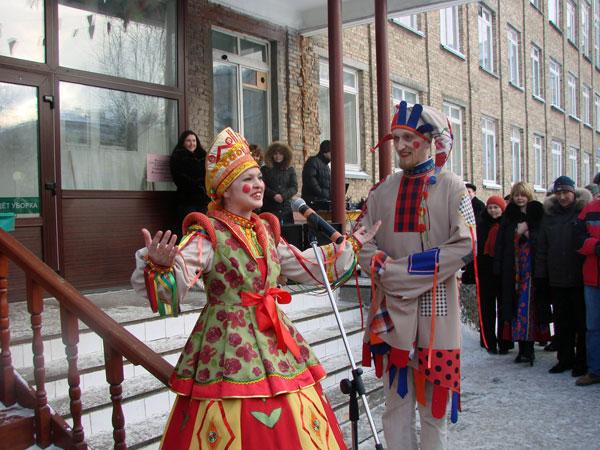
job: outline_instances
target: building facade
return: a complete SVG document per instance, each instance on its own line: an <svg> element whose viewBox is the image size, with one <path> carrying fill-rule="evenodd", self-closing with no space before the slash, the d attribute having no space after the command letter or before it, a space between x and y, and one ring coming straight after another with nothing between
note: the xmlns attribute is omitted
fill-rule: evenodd
<svg viewBox="0 0 600 450"><path fill-rule="evenodd" d="M0 53L0 211L17 213L15 236L77 287L87 289L126 285L133 265L133 252L143 244L139 228L159 229L174 228L174 188L163 168L181 130L193 129L206 147L218 130L229 125L264 148L273 140L286 140L294 150L294 164L300 180L303 162L318 151L320 141L329 137L329 54L327 33L302 32L205 0L155 0L144 2L50 0L35 2L13 2L2 6ZM479 187L479 197L508 193L513 182L523 180L532 183L541 197L555 176L567 174L584 187L600 169L597 149L600 142L600 0L498 0L460 4L439 10L393 18L387 24L392 105L402 100L427 104L444 110L452 122L456 143L447 167ZM377 116L375 25L367 22L343 30L345 168L348 200L360 202L378 180L379 155L369 151L378 141Z"/></svg>

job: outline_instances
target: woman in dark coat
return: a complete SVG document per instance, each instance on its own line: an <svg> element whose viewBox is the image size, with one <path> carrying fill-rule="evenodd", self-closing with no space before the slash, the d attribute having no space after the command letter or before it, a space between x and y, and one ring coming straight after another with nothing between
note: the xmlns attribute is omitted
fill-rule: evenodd
<svg viewBox="0 0 600 450"><path fill-rule="evenodd" d="M499 333L503 338L518 342L519 350L515 363L525 362L533 365L534 357L534 341L549 341L549 330L547 325L541 325L549 321L537 308L536 295L533 280L534 267L537 238L543 215L543 205L534 199L533 189L526 182L519 182L512 186L509 202L499 229L496 244L494 264L494 271L501 279L501 285L503 332Z"/></svg>
<svg viewBox="0 0 600 450"><path fill-rule="evenodd" d="M177 214L178 222L181 226L186 215L192 212L199 212L206 213L209 200L207 195L205 185L205 162L206 152L202 146L197 136L193 131L187 130L182 133L177 144L172 153L170 161L170 168L172 177L177 187Z"/></svg>
<svg viewBox="0 0 600 450"><path fill-rule="evenodd" d="M287 223L294 223L293 214L291 207L291 198L298 192L298 185L296 171L291 165L293 152L291 148L284 142L278 141L272 143L267 149L264 156L264 166L261 167L262 176L266 186L264 197L262 212L268 212L273 214L278 217L282 224Z"/></svg>

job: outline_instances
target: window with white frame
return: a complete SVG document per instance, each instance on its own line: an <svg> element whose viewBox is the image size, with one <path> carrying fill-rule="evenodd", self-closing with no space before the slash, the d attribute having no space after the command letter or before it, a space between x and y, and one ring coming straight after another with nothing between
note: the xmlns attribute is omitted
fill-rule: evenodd
<svg viewBox="0 0 600 450"><path fill-rule="evenodd" d="M550 89L550 101L551 105L562 108L561 103L561 67L557 62L550 58L549 65Z"/></svg>
<svg viewBox="0 0 600 450"><path fill-rule="evenodd" d="M530 3L536 7L537 9L541 10L542 7L541 0L530 0Z"/></svg>
<svg viewBox="0 0 600 450"><path fill-rule="evenodd" d="M443 107L443 113L447 116L452 128L454 139L453 146L446 164L446 168L462 178L463 176L463 119L462 108L451 103L444 102Z"/></svg>
<svg viewBox="0 0 600 450"><path fill-rule="evenodd" d="M483 177L485 183L496 184L496 121L490 118L482 117L482 134L483 168Z"/></svg>
<svg viewBox="0 0 600 450"><path fill-rule="evenodd" d="M541 69L540 58L541 52L539 47L532 45L531 50L531 86L532 94L538 97L542 97L541 85L542 87L541 76Z"/></svg>
<svg viewBox="0 0 600 450"><path fill-rule="evenodd" d="M595 166L595 170L594 174L597 174L600 173L600 159L596 158ZM595 175L594 176L595 179Z"/></svg>
<svg viewBox="0 0 600 450"><path fill-rule="evenodd" d="M401 101L406 101L409 107L419 102L419 94L417 91L401 85L394 83L392 86L392 107L393 105L392 117L395 113L396 106L400 104ZM395 151L393 152L394 158L394 167L399 169L399 162L397 153Z"/></svg>
<svg viewBox="0 0 600 450"><path fill-rule="evenodd" d="M595 50L594 58L596 67L600 68L600 0L594 0L594 52Z"/></svg>
<svg viewBox="0 0 600 450"><path fill-rule="evenodd" d="M594 101L595 121L595 125L596 131L600 132L600 94L596 93L594 95Z"/></svg>
<svg viewBox="0 0 600 450"><path fill-rule="evenodd" d="M343 71L344 111L344 144L346 169L352 171L360 171L361 167L360 163L359 122L358 116L359 112L358 72L344 66ZM320 137L320 141L330 139L331 135L330 129L329 70L328 62L321 60L320 65L319 110L319 123L321 132Z"/></svg>
<svg viewBox="0 0 600 450"><path fill-rule="evenodd" d="M419 15L413 14L411 15L403 16L392 19L393 21L394 22L405 27L414 31L419 31L418 16Z"/></svg>
<svg viewBox="0 0 600 450"><path fill-rule="evenodd" d="M567 1L566 14L566 31L567 39L574 44L576 44L576 6L571 0Z"/></svg>
<svg viewBox="0 0 600 450"><path fill-rule="evenodd" d="M583 155L582 168L583 173L582 174L582 181L583 186L586 186L591 183L591 166L590 164L591 158L589 153L584 153Z"/></svg>
<svg viewBox="0 0 600 450"><path fill-rule="evenodd" d="M479 56L480 66L489 72L493 72L494 68L494 56L493 29L493 16L491 10L482 5L479 5L478 25L479 31Z"/></svg>
<svg viewBox="0 0 600 450"><path fill-rule="evenodd" d="M583 113L582 116L584 123L591 126L592 122L591 101L591 88L584 84L582 88Z"/></svg>
<svg viewBox="0 0 600 450"><path fill-rule="evenodd" d="M569 72L568 77L568 102L569 100L568 108L569 114L575 117L578 117L578 91L577 86L578 82L577 77L573 74Z"/></svg>
<svg viewBox="0 0 600 450"><path fill-rule="evenodd" d="M553 23L557 26L560 27L560 0L548 0L548 20Z"/></svg>
<svg viewBox="0 0 600 450"><path fill-rule="evenodd" d="M459 6L452 6L454 7L445 8L440 10L441 42L444 46L460 52L460 47Z"/></svg>
<svg viewBox="0 0 600 450"><path fill-rule="evenodd" d="M213 57L213 90L220 93L214 97L214 131L215 135L226 127L231 127L243 135L250 142L259 145L264 148L271 142L270 135L270 102L269 87L270 83L269 44L246 36L233 33L224 30L212 29Z"/></svg>
<svg viewBox="0 0 600 450"><path fill-rule="evenodd" d="M577 186L577 179L578 181L577 174L578 176L577 169L578 169L577 164L577 156L578 150L574 147L570 147L569 152L569 174L568 176L575 181L575 182Z"/></svg>
<svg viewBox="0 0 600 450"><path fill-rule="evenodd" d="M583 0L582 1L580 6L581 10L581 43L582 51L585 56L590 57L590 8L588 4Z"/></svg>
<svg viewBox="0 0 600 450"><path fill-rule="evenodd" d="M562 149L563 147L561 142L557 141L552 141L551 160L551 176L552 182L562 175Z"/></svg>
<svg viewBox="0 0 600 450"><path fill-rule="evenodd" d="M534 187L539 188L544 188L544 162L543 141L543 137L538 135L534 135L533 138L534 160Z"/></svg>
<svg viewBox="0 0 600 450"><path fill-rule="evenodd" d="M521 130L515 127L511 127L511 134L510 138L511 148L512 182L515 183L521 181Z"/></svg>
<svg viewBox="0 0 600 450"><path fill-rule="evenodd" d="M520 32L509 26L507 36L508 51L509 81L516 86L521 86L520 79Z"/></svg>

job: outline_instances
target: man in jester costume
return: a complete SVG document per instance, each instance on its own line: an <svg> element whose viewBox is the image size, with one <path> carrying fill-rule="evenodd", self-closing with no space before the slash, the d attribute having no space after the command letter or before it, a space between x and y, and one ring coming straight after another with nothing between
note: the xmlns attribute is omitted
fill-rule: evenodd
<svg viewBox="0 0 600 450"><path fill-rule="evenodd" d="M446 410L450 401L452 421L456 421L459 406L461 327L456 272L471 259L474 240L475 222L470 199L463 181L456 175L442 169L452 146L452 130L445 115L433 108L417 104L410 108L404 100L397 108L391 126L391 133L384 140L392 139L402 171L391 174L372 188L358 223L367 226L381 220L381 226L374 240L365 244L359 252L359 263L363 269L369 268L373 279L374 299L369 312L363 350L363 366L374 364L377 376L382 378L386 400L386 410L383 416L383 426L387 447L394 450L420 448L417 441L415 403L418 407L421 424L420 449L445 449L447 429ZM432 142L435 154L431 156Z"/></svg>
<svg viewBox="0 0 600 450"><path fill-rule="evenodd" d="M165 450L194 449L262 450L267 449L346 449L345 444L333 412L320 386L325 373L313 351L278 305L291 302L291 293L278 287L280 275L307 284L323 283L312 248L303 253L280 238L279 219L271 214L257 215L252 211L261 207L265 188L260 169L250 153L246 140L228 127L218 135L209 148L206 159L206 187L211 199L208 214L192 213L185 218L183 228L184 236L178 246L170 231L156 233L153 238L147 229L142 231L147 246L136 253L136 266L131 281L137 293L148 298L154 311L178 313L178 305L190 287L202 276L207 296L207 302L184 348L169 382L171 389L178 394L160 445ZM375 235L378 225L369 230L360 229L342 243L319 247L331 283L335 286L349 278L356 264L355 252Z"/></svg>

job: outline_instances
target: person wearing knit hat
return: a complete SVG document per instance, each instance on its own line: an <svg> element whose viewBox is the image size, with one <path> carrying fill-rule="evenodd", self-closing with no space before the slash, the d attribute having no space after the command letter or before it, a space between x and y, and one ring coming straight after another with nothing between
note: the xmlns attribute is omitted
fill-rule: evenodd
<svg viewBox="0 0 600 450"><path fill-rule="evenodd" d="M587 370L586 351L586 339L585 306L582 259L576 250L575 223L579 214L592 199L591 193L585 189L576 189L574 180L566 176L559 176L554 183L554 194L544 199L544 217L538 237L534 276L537 286L550 286L551 294L543 297L551 298L553 307L554 334L552 342L557 351L557 363L549 369L549 373L561 373L570 369L573 376L583 376Z"/></svg>
<svg viewBox="0 0 600 450"><path fill-rule="evenodd" d="M490 196L486 202L486 208L490 206L490 205L494 205L499 207L501 211L503 214L506 208L506 202L503 197L495 195L492 196Z"/></svg>
<svg viewBox="0 0 600 450"><path fill-rule="evenodd" d="M377 376L382 378L386 404L382 420L387 448L418 448L414 413L418 409L421 420L421 448L445 448L447 437L446 410L450 408L452 422L457 421L460 387L460 373L461 323L456 274L472 257L475 235L475 220L470 198L463 182L456 174L442 169L452 147L452 131L446 116L435 108L418 104L409 107L406 102L400 102L391 124L391 133L383 139L391 139L402 170L391 174L372 188L357 224L369 226L380 220L382 224L373 243L365 244L358 255L362 269L371 273L375 294L369 313L363 344L362 366L371 365L373 359Z"/></svg>
<svg viewBox="0 0 600 450"><path fill-rule="evenodd" d="M278 305L291 302L290 292L278 288L279 276L312 285L324 283L312 248L303 252L281 240L279 219L268 213L257 215L252 211L262 206L265 187L260 170L243 137L228 127L219 133L209 148L206 159L206 188L211 198L208 214L192 213L186 217L183 228L184 236L178 246L170 231L156 233L153 238L147 229L142 230L146 246L136 252L136 268L130 281L137 293L148 298L154 312L178 314L180 303L189 289L202 277L206 290L207 301L168 383L177 396L161 442L162 449L221 448L251 449L280 448L283 441L286 449L301 450L311 448L347 449L335 416L324 395L320 382L326 374L313 351ZM379 225L375 224L368 232L363 227L339 244L331 244L321 249L323 255L328 255L326 271L340 278L332 280L334 288L352 275L356 262L355 252L375 235Z"/></svg>

